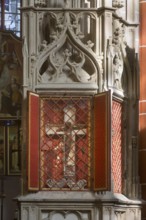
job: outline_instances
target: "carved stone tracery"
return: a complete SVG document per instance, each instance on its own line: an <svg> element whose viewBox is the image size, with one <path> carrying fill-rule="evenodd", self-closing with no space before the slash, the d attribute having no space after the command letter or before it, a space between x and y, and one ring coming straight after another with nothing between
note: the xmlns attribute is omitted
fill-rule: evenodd
<svg viewBox="0 0 146 220"><path fill-rule="evenodd" d="M47 67L45 71L43 71L44 66L42 66L42 69L40 69L41 78L42 82L86 82L95 81L95 66L93 69L93 64L82 52L74 48L69 44L65 46L65 49L63 48L59 49L61 50L51 52L49 56L46 61L46 63ZM91 69L91 75L87 73L89 72L84 67L85 61L87 61L87 59Z"/></svg>
<svg viewBox="0 0 146 220"><path fill-rule="evenodd" d="M102 73L102 61L101 56L97 56L94 51L95 44L92 40L91 29L91 23L94 23L96 17L93 13L83 12L78 13L68 12L61 12L57 13L53 12L47 12L44 16L44 18L40 20L40 26L43 26L42 30L43 30L42 42L40 44L39 49L39 53L37 61L38 68L37 72L39 72L38 77L38 83L71 83L75 82L86 83L97 83L97 74L100 68ZM87 27L90 27L88 36L86 33L86 23L88 17Z"/></svg>

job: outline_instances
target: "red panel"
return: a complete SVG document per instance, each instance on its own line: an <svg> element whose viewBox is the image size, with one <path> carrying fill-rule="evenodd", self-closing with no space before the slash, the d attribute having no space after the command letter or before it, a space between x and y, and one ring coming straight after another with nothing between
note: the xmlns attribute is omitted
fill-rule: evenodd
<svg viewBox="0 0 146 220"><path fill-rule="evenodd" d="M112 105L112 173L114 184L113 188L115 193L122 193L122 103L117 101L113 100Z"/></svg>
<svg viewBox="0 0 146 220"><path fill-rule="evenodd" d="M28 101L29 101L28 112L28 118L29 120L28 125L29 129L28 142L29 140L28 147L28 157L29 155L28 162L28 186L29 190L38 190L39 188L39 96L36 94L29 92L29 96Z"/></svg>
<svg viewBox="0 0 146 220"><path fill-rule="evenodd" d="M146 64L145 60L146 54L146 47L140 47L140 52L139 50L140 58L140 99L141 101L146 100L146 91L145 87L146 83L146 75L145 77Z"/></svg>
<svg viewBox="0 0 146 220"><path fill-rule="evenodd" d="M146 12L145 14L146 10L146 2L143 1L140 5L140 44L141 46L146 44Z"/></svg>
<svg viewBox="0 0 146 220"><path fill-rule="evenodd" d="M95 190L109 190L110 188L110 155L111 135L111 93L109 90L108 92L102 93L98 95L95 97L94 106L94 134L94 144L95 142L94 151L95 162L94 179L94 186Z"/></svg>
<svg viewBox="0 0 146 220"><path fill-rule="evenodd" d="M145 113L146 113L146 101L144 100L142 101L140 101L139 104L139 112L140 114Z"/></svg>

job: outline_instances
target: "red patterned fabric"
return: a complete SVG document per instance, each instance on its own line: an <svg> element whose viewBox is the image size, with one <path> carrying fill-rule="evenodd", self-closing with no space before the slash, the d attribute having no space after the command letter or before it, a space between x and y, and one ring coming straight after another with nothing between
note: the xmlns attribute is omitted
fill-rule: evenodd
<svg viewBox="0 0 146 220"><path fill-rule="evenodd" d="M29 154L28 163L28 189L31 190L38 190L39 188L39 97L38 95L33 93L29 93L29 111L28 113L29 125L28 142L29 140L28 147L28 156Z"/></svg>
<svg viewBox="0 0 146 220"><path fill-rule="evenodd" d="M42 148L43 153L41 157L42 162L42 166L41 168L43 175L41 178L43 180L42 184L43 183L42 187L46 187L46 183L47 179L53 179L57 181L62 179L63 177L63 166L62 162L63 158L63 142L60 140L50 140L47 142L47 146L48 145L46 149Z"/></svg>
<svg viewBox="0 0 146 220"><path fill-rule="evenodd" d="M43 188L47 187L46 183L48 179L52 179L56 181L57 181L63 178L63 167L62 163L63 157L63 139L62 135L57 135L57 132L55 135L55 130L53 129L53 125L62 125L63 123L63 110L62 106L56 105L58 106L55 106L53 101L49 101L49 99L45 99L41 100L41 110L42 108L41 115L41 136L40 153L41 161L40 165L41 175L41 187ZM50 132L50 136L46 134L47 131ZM48 124L48 128L44 126Z"/></svg>
<svg viewBox="0 0 146 220"><path fill-rule="evenodd" d="M108 92L102 93L98 95L95 97L94 108L94 136L95 140L94 149L94 162L95 166L94 171L94 186L95 190L108 190L110 187L110 138L110 134L111 130L109 126L110 126L111 108L111 95L110 91Z"/></svg>
<svg viewBox="0 0 146 220"><path fill-rule="evenodd" d="M76 164L76 172L77 180L84 179L88 182L88 172L89 174L88 168L89 170L87 163L88 165L88 159L89 161L88 157L89 153L88 142L87 136L83 137L85 138L80 139L80 137L77 137L77 141L76 143L78 147L77 153Z"/></svg>
<svg viewBox="0 0 146 220"><path fill-rule="evenodd" d="M121 118L122 114L122 104L119 102L113 100L112 109L112 170L114 185L114 192L117 193L122 193L122 122Z"/></svg>

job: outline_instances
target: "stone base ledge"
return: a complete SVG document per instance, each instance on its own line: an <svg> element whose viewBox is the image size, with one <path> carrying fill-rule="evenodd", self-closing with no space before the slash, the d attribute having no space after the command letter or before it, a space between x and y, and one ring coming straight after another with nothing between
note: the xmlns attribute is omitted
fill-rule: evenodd
<svg viewBox="0 0 146 220"><path fill-rule="evenodd" d="M63 192L57 191L56 192L52 191L47 192L45 191L40 191L36 193L31 193L26 195L22 195L16 198L17 201L20 202L56 202L56 201L61 203L62 202L94 202L92 203L99 202L106 202L122 204L141 205L142 203L142 201L137 199L138 200L133 200L129 199L125 196L122 194L107 192L99 192L101 193L93 192L75 192L61 191Z"/></svg>

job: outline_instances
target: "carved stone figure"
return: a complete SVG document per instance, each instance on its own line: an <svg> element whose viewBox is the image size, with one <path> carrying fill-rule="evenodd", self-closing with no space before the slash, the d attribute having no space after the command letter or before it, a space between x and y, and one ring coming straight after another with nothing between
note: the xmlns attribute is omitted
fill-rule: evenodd
<svg viewBox="0 0 146 220"><path fill-rule="evenodd" d="M124 24L122 24L118 21L120 20L114 20L114 27L113 38L113 42L114 46L119 46L120 43L124 41L125 32L125 28Z"/></svg>
<svg viewBox="0 0 146 220"><path fill-rule="evenodd" d="M121 58L118 54L116 54L113 60L113 80L114 78L113 82L113 86L116 88L121 90L122 88L121 79L123 71L123 62Z"/></svg>

